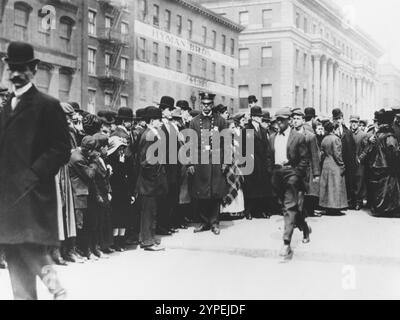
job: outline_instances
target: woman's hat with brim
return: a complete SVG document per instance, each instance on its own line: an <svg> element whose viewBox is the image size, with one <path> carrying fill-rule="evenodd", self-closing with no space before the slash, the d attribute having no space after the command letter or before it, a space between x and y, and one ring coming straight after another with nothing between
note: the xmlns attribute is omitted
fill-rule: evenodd
<svg viewBox="0 0 400 320"><path fill-rule="evenodd" d="M163 96L160 101L159 108L162 110L168 109L172 111L173 110L175 109L175 100L171 97L167 96Z"/></svg>
<svg viewBox="0 0 400 320"><path fill-rule="evenodd" d="M107 154L110 156L122 146L127 147L128 145L125 139L122 138L117 136L114 136L110 137L108 142L109 146Z"/></svg>
<svg viewBox="0 0 400 320"><path fill-rule="evenodd" d="M9 65L18 65L37 64L41 61L35 58L34 50L33 46L27 43L23 42L11 42L8 47L7 52L7 56L2 60Z"/></svg>
<svg viewBox="0 0 400 320"><path fill-rule="evenodd" d="M110 125L114 124L116 120L117 113L113 112L115 111L102 110L97 113L97 115L101 120L103 124Z"/></svg>
<svg viewBox="0 0 400 320"><path fill-rule="evenodd" d="M186 111L190 111L193 109L189 106L189 102L185 100L181 100L176 103L176 107L178 107L182 109L180 110Z"/></svg>

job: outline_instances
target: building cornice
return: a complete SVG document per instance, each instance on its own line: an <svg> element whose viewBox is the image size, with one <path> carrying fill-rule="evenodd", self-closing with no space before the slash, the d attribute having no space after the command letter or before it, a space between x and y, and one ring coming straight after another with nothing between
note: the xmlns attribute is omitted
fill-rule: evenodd
<svg viewBox="0 0 400 320"><path fill-rule="evenodd" d="M240 32L244 30L244 27L212 11L197 3L192 0L169 0L178 3L193 11L194 12L204 16L224 25L235 31Z"/></svg>

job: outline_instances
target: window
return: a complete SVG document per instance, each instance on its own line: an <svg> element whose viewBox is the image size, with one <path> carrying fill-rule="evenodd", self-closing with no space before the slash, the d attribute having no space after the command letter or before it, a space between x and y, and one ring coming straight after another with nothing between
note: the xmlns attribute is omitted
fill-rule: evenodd
<svg viewBox="0 0 400 320"><path fill-rule="evenodd" d="M170 47L166 46L165 49L165 66L166 68L170 68L170 59L171 51Z"/></svg>
<svg viewBox="0 0 400 320"><path fill-rule="evenodd" d="M295 64L296 68L299 68L299 57L300 53L298 49L296 49Z"/></svg>
<svg viewBox="0 0 400 320"><path fill-rule="evenodd" d="M177 50L176 62L177 70L177 71L181 72L182 70L182 52L181 50Z"/></svg>
<svg viewBox="0 0 400 320"><path fill-rule="evenodd" d="M104 97L104 101L105 107L106 107L110 108L112 104L112 94L108 92L106 93L105 93Z"/></svg>
<svg viewBox="0 0 400 320"><path fill-rule="evenodd" d="M37 72L36 79L36 84L40 92L48 93L50 83L51 75L50 69L49 69L45 67L39 67Z"/></svg>
<svg viewBox="0 0 400 320"><path fill-rule="evenodd" d="M94 49L89 49L88 52L88 73L91 75L95 75L96 73L96 50Z"/></svg>
<svg viewBox="0 0 400 320"><path fill-rule="evenodd" d="M207 27L203 26L202 29L202 41L205 45L207 42Z"/></svg>
<svg viewBox="0 0 400 320"><path fill-rule="evenodd" d="M308 19L306 18L304 18L304 32L307 33L308 33Z"/></svg>
<svg viewBox="0 0 400 320"><path fill-rule="evenodd" d="M239 24L241 24L241 25L246 27L247 25L248 27L249 21L249 15L248 11L242 11L244 12L239 12Z"/></svg>
<svg viewBox="0 0 400 320"><path fill-rule="evenodd" d="M231 39L231 48L230 46L231 50L231 55L234 56L235 52L235 40L233 39Z"/></svg>
<svg viewBox="0 0 400 320"><path fill-rule="evenodd" d="M155 4L153 6L153 25L158 26L159 26L159 6Z"/></svg>
<svg viewBox="0 0 400 320"><path fill-rule="evenodd" d="M226 36L224 35L222 35L222 52L225 53L226 51Z"/></svg>
<svg viewBox="0 0 400 320"><path fill-rule="evenodd" d="M234 73L234 69L231 68L230 75L230 84L232 88L234 85L235 74Z"/></svg>
<svg viewBox="0 0 400 320"><path fill-rule="evenodd" d="M263 66L267 66L272 64L272 58L273 56L272 47L263 47L262 50L262 58L261 65Z"/></svg>
<svg viewBox="0 0 400 320"><path fill-rule="evenodd" d="M261 89L262 93L262 107L268 109L272 108L272 85L270 84L264 84Z"/></svg>
<svg viewBox="0 0 400 320"><path fill-rule="evenodd" d="M171 12L169 10L165 10L165 29L168 31L172 30L171 29Z"/></svg>
<svg viewBox="0 0 400 320"><path fill-rule="evenodd" d="M153 58L152 63L156 65L159 63L159 44L157 42L153 42L153 56L152 56Z"/></svg>
<svg viewBox="0 0 400 320"><path fill-rule="evenodd" d="M96 90L89 89L88 92L88 102L87 111L90 113L95 114L96 96Z"/></svg>
<svg viewBox="0 0 400 320"><path fill-rule="evenodd" d="M296 22L296 27L299 28L300 28L300 13L296 12L296 20L295 24Z"/></svg>
<svg viewBox="0 0 400 320"><path fill-rule="evenodd" d="M301 107L305 108L307 104L307 89L303 89L303 106Z"/></svg>
<svg viewBox="0 0 400 320"><path fill-rule="evenodd" d="M144 38L139 38L138 41L137 58L140 60L145 61L146 57L146 39Z"/></svg>
<svg viewBox="0 0 400 320"><path fill-rule="evenodd" d="M28 31L29 17L31 9L27 6L23 4L17 3L14 6L14 24L15 38L18 40L23 41L27 41L28 39Z"/></svg>
<svg viewBox="0 0 400 320"><path fill-rule="evenodd" d="M216 79L216 64L214 61L212 64L212 69L211 71L212 81L214 81L215 83Z"/></svg>
<svg viewBox="0 0 400 320"><path fill-rule="evenodd" d="M147 15L147 0L140 0L139 5L139 18L142 22L143 21L146 19Z"/></svg>
<svg viewBox="0 0 400 320"><path fill-rule="evenodd" d="M139 78L139 93L138 95L140 100L142 101L146 101L146 97L147 83L147 78L142 76L140 77Z"/></svg>
<svg viewBox="0 0 400 320"><path fill-rule="evenodd" d="M105 26L106 30L107 30L111 29L112 25L112 18L110 17L105 17Z"/></svg>
<svg viewBox="0 0 400 320"><path fill-rule="evenodd" d="M192 39L193 31L193 24L192 20L188 19L188 35L189 39Z"/></svg>
<svg viewBox="0 0 400 320"><path fill-rule="evenodd" d="M221 76L222 84L226 84L226 68L227 67L223 66L221 68Z"/></svg>
<svg viewBox="0 0 400 320"><path fill-rule="evenodd" d="M60 20L60 37L63 45L62 49L67 52L71 52L71 41L74 22L73 20L67 17L62 17Z"/></svg>
<svg viewBox="0 0 400 320"><path fill-rule="evenodd" d="M243 86L239 86L239 93L240 105L240 109L247 109L248 107L248 103L249 89L248 85L241 85Z"/></svg>
<svg viewBox="0 0 400 320"><path fill-rule="evenodd" d="M121 94L120 101L120 107L126 107L124 108L128 107L128 97L126 96L122 96Z"/></svg>
<svg viewBox="0 0 400 320"><path fill-rule="evenodd" d="M107 53L105 55L105 68L106 76L110 76L111 72L111 54Z"/></svg>
<svg viewBox="0 0 400 320"><path fill-rule="evenodd" d="M88 15L89 20L88 25L88 31L89 35L94 36L96 36L97 25L96 21L96 17L97 13L94 11L89 10Z"/></svg>
<svg viewBox="0 0 400 320"><path fill-rule="evenodd" d="M215 30L213 30L212 33L213 37L212 35L212 45L215 50L217 43L217 34Z"/></svg>
<svg viewBox="0 0 400 320"><path fill-rule="evenodd" d="M180 35L182 34L182 17L181 15L177 15L177 34Z"/></svg>
<svg viewBox="0 0 400 320"><path fill-rule="evenodd" d="M121 25L121 33L124 37L125 36L129 35L129 24L124 22L122 22Z"/></svg>
<svg viewBox="0 0 400 320"><path fill-rule="evenodd" d="M299 86L295 86L295 107L299 107L298 102L299 104L299 94L300 90Z"/></svg>
<svg viewBox="0 0 400 320"><path fill-rule="evenodd" d="M120 62L121 72L121 79L125 80L127 79L128 67L128 59L126 58L121 58Z"/></svg>
<svg viewBox="0 0 400 320"><path fill-rule="evenodd" d="M192 54L188 54L187 65L187 71L190 75L192 72L193 56Z"/></svg>
<svg viewBox="0 0 400 320"><path fill-rule="evenodd" d="M205 78L207 77L207 61L206 59L202 59L201 70L202 73L201 74L202 77Z"/></svg>
<svg viewBox="0 0 400 320"><path fill-rule="evenodd" d="M50 28L47 26L44 27L42 24L42 19L46 17L46 14L42 13L41 9L40 11L39 9L38 18L38 33L40 44L44 46L49 46L50 44L51 28Z"/></svg>
<svg viewBox="0 0 400 320"><path fill-rule="evenodd" d="M245 66L249 65L249 49L239 49L239 65L241 66Z"/></svg>
<svg viewBox="0 0 400 320"><path fill-rule="evenodd" d="M272 10L270 9L266 10L263 10L262 14L263 24L263 28L271 28L272 24Z"/></svg>
<svg viewBox="0 0 400 320"><path fill-rule="evenodd" d="M303 70L306 71L307 69L307 59L308 57L306 53L304 53L303 62Z"/></svg>
<svg viewBox="0 0 400 320"><path fill-rule="evenodd" d="M59 100L63 102L69 101L69 99L71 84L72 77L70 73L62 71L60 71L59 78Z"/></svg>

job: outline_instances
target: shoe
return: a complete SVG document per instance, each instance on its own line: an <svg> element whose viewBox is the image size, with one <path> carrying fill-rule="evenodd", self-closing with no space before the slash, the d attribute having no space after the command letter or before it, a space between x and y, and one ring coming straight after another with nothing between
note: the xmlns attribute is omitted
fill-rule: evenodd
<svg viewBox="0 0 400 320"><path fill-rule="evenodd" d="M60 255L59 257L53 258L56 265L61 266L67 266L68 264Z"/></svg>
<svg viewBox="0 0 400 320"><path fill-rule="evenodd" d="M178 229L187 230L188 228L188 226L187 226L183 224L179 226Z"/></svg>
<svg viewBox="0 0 400 320"><path fill-rule="evenodd" d="M281 250L279 255L284 258L286 259L290 259L292 257L293 253L292 249L291 249L290 245L284 245L282 249Z"/></svg>
<svg viewBox="0 0 400 320"><path fill-rule="evenodd" d="M158 244L154 244L156 245L153 245L149 247L145 247L144 250L147 251L157 252L160 251L165 251L165 247L162 246Z"/></svg>
<svg viewBox="0 0 400 320"><path fill-rule="evenodd" d="M172 228L168 231L170 232L173 233L177 233L180 231L176 228Z"/></svg>
<svg viewBox="0 0 400 320"><path fill-rule="evenodd" d="M306 230L303 231L304 237L302 241L305 245L306 244L310 243L310 234L312 233L312 229L307 223L307 227Z"/></svg>
<svg viewBox="0 0 400 320"><path fill-rule="evenodd" d="M98 249L96 248L97 249L93 250L93 254L100 259L108 259L110 258Z"/></svg>
<svg viewBox="0 0 400 320"><path fill-rule="evenodd" d="M221 232L219 227L214 227L213 226L212 231L215 235L220 235Z"/></svg>
<svg viewBox="0 0 400 320"><path fill-rule="evenodd" d="M111 248L108 248L101 251L105 254L112 254L116 252L115 250Z"/></svg>
<svg viewBox="0 0 400 320"><path fill-rule="evenodd" d="M66 290L62 289L64 290L62 290L55 294L54 295L53 299L56 300L66 300L67 298L67 294Z"/></svg>
<svg viewBox="0 0 400 320"><path fill-rule="evenodd" d="M247 220L249 220L249 221L253 219L252 214L249 212L248 211L245 215Z"/></svg>
<svg viewBox="0 0 400 320"><path fill-rule="evenodd" d="M362 205L359 203L357 203L355 207L356 212L357 211L360 211L362 209Z"/></svg>
<svg viewBox="0 0 400 320"><path fill-rule="evenodd" d="M208 231L211 229L210 227L203 224L204 225L202 225L198 227L194 230L194 233L199 233L203 232Z"/></svg>
<svg viewBox="0 0 400 320"><path fill-rule="evenodd" d="M171 236L173 233L170 231L163 228L159 228L156 230L156 234L158 235L165 236Z"/></svg>
<svg viewBox="0 0 400 320"><path fill-rule="evenodd" d="M79 256L72 251L70 251L63 257L65 261L73 263L84 263L84 261L85 261L83 257Z"/></svg>

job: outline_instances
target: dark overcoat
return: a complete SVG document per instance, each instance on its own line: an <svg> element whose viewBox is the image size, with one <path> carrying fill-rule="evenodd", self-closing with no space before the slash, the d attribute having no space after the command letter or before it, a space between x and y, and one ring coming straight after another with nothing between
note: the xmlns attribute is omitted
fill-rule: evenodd
<svg viewBox="0 0 400 320"><path fill-rule="evenodd" d="M12 112L11 103L12 95L8 100L0 117L0 244L16 244L29 243L43 245L58 245L57 208L57 199L55 177L61 167L68 162L71 152L68 127L65 115L58 100L39 92L34 86L22 96L17 108Z"/></svg>
<svg viewBox="0 0 400 320"><path fill-rule="evenodd" d="M252 174L245 176L244 191L244 195L246 199L263 198L263 197L272 196L272 184L271 180L272 166L272 150L268 136L268 132L260 126L259 131L257 131L251 122L245 127L243 137L246 137L246 130L254 130L254 154L250 155L254 161L254 169Z"/></svg>
<svg viewBox="0 0 400 320"><path fill-rule="evenodd" d="M354 193L355 172L357 167L356 162L356 145L351 131L343 125L343 134L341 138L342 144L342 151L343 159L345 167L345 173L346 187L349 200L352 200Z"/></svg>
<svg viewBox="0 0 400 320"><path fill-rule="evenodd" d="M321 173L320 152L316 135L312 133L305 128L304 129L303 134L305 135L308 151L310 158L309 166L308 166L305 180L305 184L307 193L307 195L317 197L319 196L319 181L315 182L314 179L316 177L320 177Z"/></svg>
<svg viewBox="0 0 400 320"><path fill-rule="evenodd" d="M195 170L194 174L191 180L191 194L194 199L212 199L219 200L226 196L228 192L228 187L225 176L222 171L223 167L223 160L221 159L220 164L212 164L212 155L213 151L217 152L220 147L221 158L223 158L224 151L222 142L219 147L215 146L211 146L206 140L203 144L203 148L210 146L211 148L209 158L209 164L201 164L200 157L201 157L202 147L201 130L218 131L220 132L228 128L227 121L218 115L213 114L211 118L201 114L193 119L190 124L189 129L193 130L196 132L198 139L196 148L198 153L198 157L197 162L194 166Z"/></svg>
<svg viewBox="0 0 400 320"><path fill-rule="evenodd" d="M143 134L142 133L141 140L139 146L139 151L140 167L136 190L139 195L143 196L154 197L158 197L167 195L168 191L168 186L167 175L166 171L165 164L159 163L154 164L149 161L148 156L148 151L151 146L159 141L155 136L151 129L147 128Z"/></svg>
<svg viewBox="0 0 400 320"><path fill-rule="evenodd" d="M366 196L366 185L365 164L362 162L357 163L356 167L354 185L354 189L356 197L356 200L363 200ZM367 141L369 137L369 134L359 129L358 128L357 132L353 133L353 137L355 141L356 147L356 157L358 158L361 154L363 150L367 145Z"/></svg>

